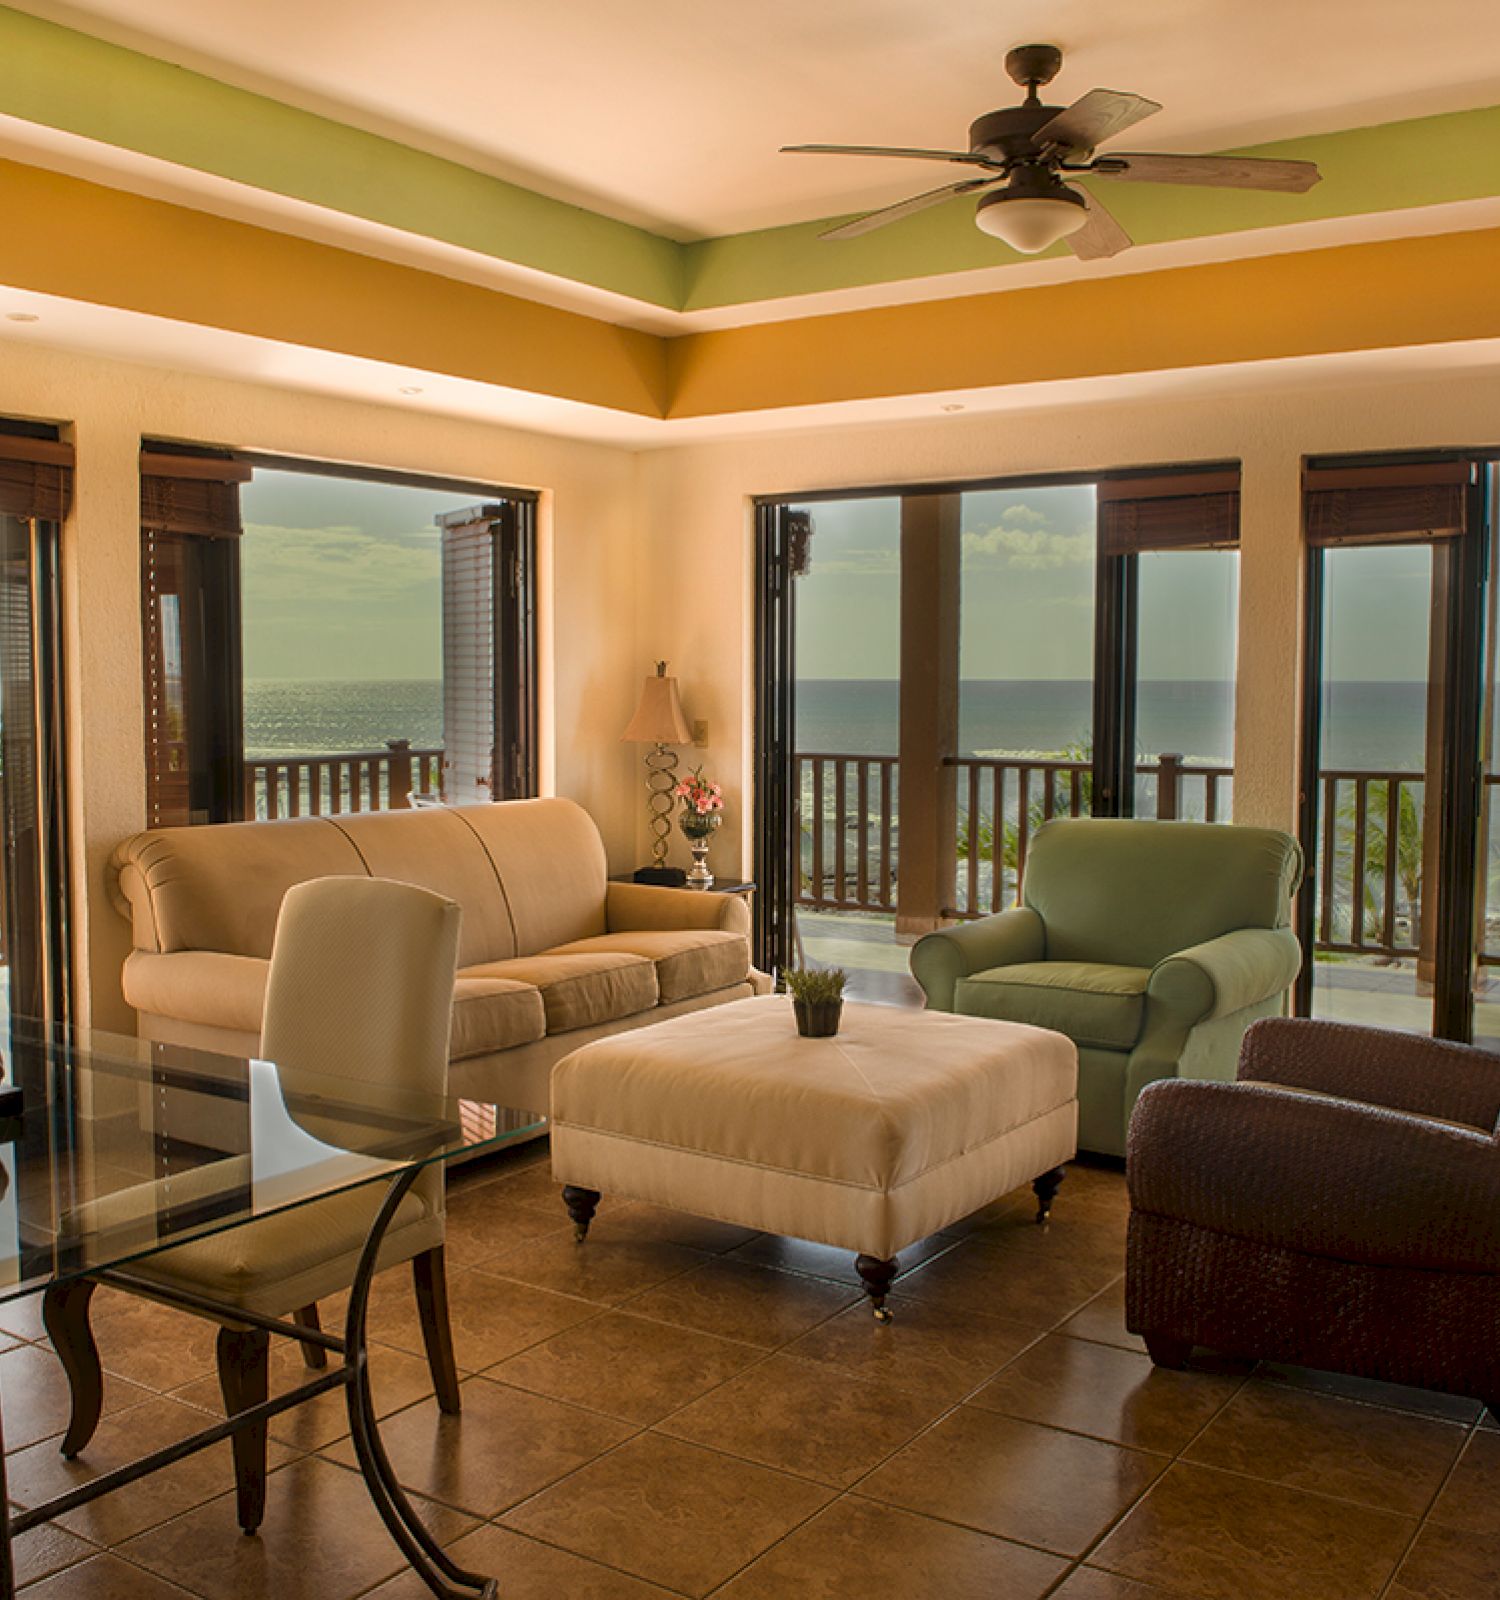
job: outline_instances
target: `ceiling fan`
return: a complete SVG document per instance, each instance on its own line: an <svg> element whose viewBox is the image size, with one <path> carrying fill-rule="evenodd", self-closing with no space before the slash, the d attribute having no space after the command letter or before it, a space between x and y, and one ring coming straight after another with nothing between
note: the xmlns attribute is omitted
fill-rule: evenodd
<svg viewBox="0 0 1500 1600"><path fill-rule="evenodd" d="M1042 104L1038 91L1059 73L1062 53L1052 45L1027 45L1010 50L1004 64L1011 79L1027 91L1023 104L986 113L970 125L968 151L810 144L784 147L782 152L897 157L957 163L976 170L976 175L877 210L820 234L827 241L853 238L959 195L980 194L975 223L1022 253L1034 254L1065 238L1076 257L1087 260L1111 257L1133 244L1127 232L1097 198L1063 180L1084 175L1121 181L1170 183L1302 193L1320 180L1313 162L1239 157L1097 152L1095 147L1162 109L1157 102L1129 93L1095 88L1066 108Z"/></svg>

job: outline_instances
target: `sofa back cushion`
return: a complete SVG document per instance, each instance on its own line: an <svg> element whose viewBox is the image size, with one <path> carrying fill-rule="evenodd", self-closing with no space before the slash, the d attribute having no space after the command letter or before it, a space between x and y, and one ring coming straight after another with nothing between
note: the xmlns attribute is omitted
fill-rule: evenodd
<svg viewBox="0 0 1500 1600"><path fill-rule="evenodd" d="M563 944L605 933L607 867L603 843L591 817L575 803L561 797L452 808L449 814L469 826L488 855L503 888L514 936L513 954L522 958Z"/></svg>
<svg viewBox="0 0 1500 1600"><path fill-rule="evenodd" d="M368 876L368 869L352 842L328 820L310 818L268 823L253 822L153 830L133 836L117 848L112 862L132 920L135 948L155 952L202 950L269 959L282 899L289 888L310 878L345 875Z"/></svg>
<svg viewBox="0 0 1500 1600"><path fill-rule="evenodd" d="M371 876L416 885L455 901L462 909L459 957L460 967L516 955L511 921L492 859L454 808L426 808L339 815L329 820L354 847Z"/></svg>
<svg viewBox="0 0 1500 1600"><path fill-rule="evenodd" d="M1289 835L1268 829L1201 823L1113 819L1058 819L1043 825L1033 837L1026 868L1022 899L1043 918L1047 960L1150 968L1171 954L1240 928L1287 926L1291 896L1302 876L1301 848Z"/></svg>

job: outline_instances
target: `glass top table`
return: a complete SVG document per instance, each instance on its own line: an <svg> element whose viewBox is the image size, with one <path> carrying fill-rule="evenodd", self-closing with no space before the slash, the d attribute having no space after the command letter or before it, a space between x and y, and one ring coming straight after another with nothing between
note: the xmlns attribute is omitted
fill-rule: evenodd
<svg viewBox="0 0 1500 1600"><path fill-rule="evenodd" d="M542 1113L435 1095L98 1032L51 1030L13 1020L8 1036L0 1032L6 1087L20 1090L21 1107L10 1114L0 1092L0 1303L84 1279L130 1285L130 1269L156 1252L368 1186L372 1222L354 1278L342 1337L279 1319L260 1317L152 1279L151 1296L235 1326L258 1327L340 1356L341 1363L292 1390L66 1494L0 1521L0 1600L15 1592L9 1542L19 1533L337 1386L345 1389L356 1456L373 1500L400 1548L433 1592L449 1600L494 1594L494 1580L459 1569L428 1533L398 1484L381 1445L368 1389L364 1323L381 1240L402 1199L425 1168L524 1139L547 1126Z"/></svg>

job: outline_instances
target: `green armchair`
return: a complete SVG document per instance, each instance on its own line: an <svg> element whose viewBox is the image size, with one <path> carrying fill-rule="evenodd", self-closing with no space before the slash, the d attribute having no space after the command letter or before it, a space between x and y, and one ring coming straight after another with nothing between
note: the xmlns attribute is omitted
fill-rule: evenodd
<svg viewBox="0 0 1500 1600"><path fill-rule="evenodd" d="M1198 823L1063 818L1044 824L1032 837L1020 908L924 936L911 951L911 970L932 1009L1031 1024L1065 1033L1079 1046L1080 1147L1123 1156L1130 1113L1146 1084L1170 1076L1233 1081L1242 1035L1253 1020L1282 1012L1284 995L1302 965L1300 944L1289 928L1290 902L1302 876L1302 850L1292 837L1272 830Z"/></svg>

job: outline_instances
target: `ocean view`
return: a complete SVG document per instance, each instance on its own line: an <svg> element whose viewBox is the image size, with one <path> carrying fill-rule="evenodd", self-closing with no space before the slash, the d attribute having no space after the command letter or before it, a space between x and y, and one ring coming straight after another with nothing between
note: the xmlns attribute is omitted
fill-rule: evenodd
<svg viewBox="0 0 1500 1600"><path fill-rule="evenodd" d="M245 684L245 745L251 757L379 750L390 739L407 738L416 749L442 745L442 685L431 679L347 680L259 679ZM960 741L962 753L1051 752L1088 740L1092 686L1086 681L1025 681L967 680L961 688ZM1411 682L1333 684L1324 715L1327 766L1414 770L1421 767L1426 686ZM805 680L798 685L797 742L800 750L861 754L895 753L897 745L898 685L893 680ZM1234 686L1224 682L1143 681L1139 689L1138 745L1153 752L1172 751L1193 760L1230 764Z"/></svg>

